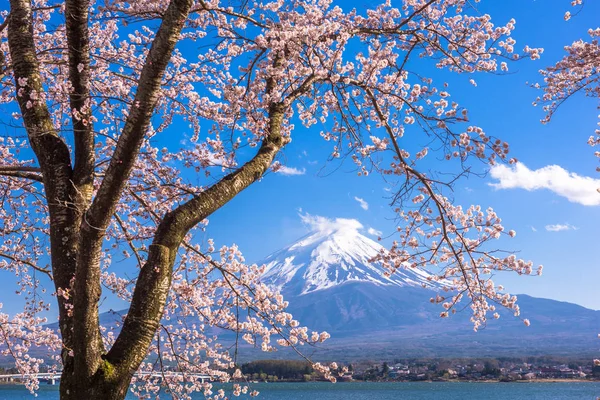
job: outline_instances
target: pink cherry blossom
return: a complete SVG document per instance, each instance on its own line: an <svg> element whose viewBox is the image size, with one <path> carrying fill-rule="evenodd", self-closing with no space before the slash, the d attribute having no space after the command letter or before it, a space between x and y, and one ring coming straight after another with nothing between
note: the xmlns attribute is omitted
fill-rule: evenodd
<svg viewBox="0 0 600 400"><path fill-rule="evenodd" d="M561 105L576 93L582 93L589 97L600 98L600 46L599 42L600 32L600 26L586 31L589 37L580 39L565 47L566 55L554 65L540 71L544 79L543 84L536 83L532 86L543 90L544 94L536 98L534 105L542 105L546 115L541 123L548 123ZM587 142L592 147L600 144L600 114L599 117L598 128L593 136L590 136ZM572 0L571 5L577 8L576 14L583 9L583 0ZM566 22L572 18L571 12L567 11L565 18ZM595 156L600 158L600 152L594 152ZM600 166L596 169L600 172Z"/></svg>
<svg viewBox="0 0 600 400"><path fill-rule="evenodd" d="M200 378L206 375L225 383L240 378L235 368L237 346L230 350L214 336L215 329L233 331L237 339L267 352L323 342L330 334L309 330L286 311L288 304L279 293L259 282L264 266L247 264L236 245L217 244L204 237L210 230L209 217L245 188L282 165L280 154L298 130L308 135L320 125L320 136L331 144L331 159L349 156L361 177L377 173L397 183L393 206L399 221L394 244L375 259L391 274L399 268L425 267L437 270L436 279L447 283L448 293L433 301L443 304L440 317L450 317L463 299L469 303L475 330L487 323L487 315L501 305L520 315L516 299L491 279L496 270L532 274L534 264L497 251L490 242L508 234L494 210L455 205L444 194L454 179L468 173L470 159L492 164L508 161L509 145L469 121L469 113L460 103L460 90L406 68L421 59L436 66L442 74L461 74L475 86L471 73L503 73L515 59L539 57L543 49L524 47L520 53L513 38L514 19L497 26L489 15L477 13L467 0L402 0L397 8L388 1L372 9L344 11L329 0L303 0L230 3L213 0L74 1L10 0L10 10L0 11L0 103L12 111L18 129L0 141L0 179L2 223L0 231L0 268L13 274L25 303L24 312L11 316L0 313L2 353L12 358L34 392L38 385L34 374L45 361L28 355L31 347L47 347L62 365L61 399L122 399L129 390L140 397L156 397L165 386L174 398L189 399L197 391L214 400L228 396ZM104 296L115 296L131 304L117 329L99 326L99 303ZM434 148L442 161L440 171L465 168L446 183L422 168ZM406 135L422 135L431 144L412 153L401 139ZM60 335L42 326L48 321L36 315L52 309L59 319ZM337 365L313 363L313 369L334 382ZM232 395L258 394L245 384L235 384ZM176 373L167 373L165 365L174 366ZM40 295L48 289L54 296Z"/></svg>

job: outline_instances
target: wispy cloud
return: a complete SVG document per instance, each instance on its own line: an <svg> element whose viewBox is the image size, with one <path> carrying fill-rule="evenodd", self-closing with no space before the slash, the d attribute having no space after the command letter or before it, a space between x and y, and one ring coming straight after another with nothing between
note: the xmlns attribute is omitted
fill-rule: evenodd
<svg viewBox="0 0 600 400"><path fill-rule="evenodd" d="M370 235L378 237L381 237L382 233L382 232L371 227L369 227L367 231Z"/></svg>
<svg viewBox="0 0 600 400"><path fill-rule="evenodd" d="M358 220L354 219L337 218L333 219L320 216L312 215L307 213L299 215L303 223L309 227L311 231L315 231L327 233L343 229L353 230L356 231L363 228L363 225Z"/></svg>
<svg viewBox="0 0 600 400"><path fill-rule="evenodd" d="M571 225L567 223L568 224L553 224L547 225L546 224L545 229L550 232L556 232L572 230L577 230L578 228Z"/></svg>
<svg viewBox="0 0 600 400"><path fill-rule="evenodd" d="M600 179L596 179L579 175L568 171L557 165L551 165L535 170L531 170L521 163L518 163L511 167L504 165L496 165L491 168L490 175L499 182L489 184L496 189L504 189L521 188L530 191L542 189L547 189L565 198L574 203L578 203L587 206L595 206L600 205L600 194L598 190L600 187Z"/></svg>
<svg viewBox="0 0 600 400"><path fill-rule="evenodd" d="M530 227L533 232L537 232L537 229L533 226Z"/></svg>
<svg viewBox="0 0 600 400"><path fill-rule="evenodd" d="M354 199L359 203L360 207L364 210L368 210L369 206L369 204L363 199L355 196Z"/></svg>
<svg viewBox="0 0 600 400"><path fill-rule="evenodd" d="M329 218L316 215L312 215L308 213L302 213L302 209L298 209L299 216L302 222L313 232L318 232L326 234L341 230L346 231L361 231L366 228L356 219L340 218ZM367 233L376 237L381 237L382 233L383 232L372 227L368 227Z"/></svg>
<svg viewBox="0 0 600 400"><path fill-rule="evenodd" d="M305 168L299 169L293 167L281 166L276 170L276 174L277 173L288 176L304 175L306 173L306 169Z"/></svg>

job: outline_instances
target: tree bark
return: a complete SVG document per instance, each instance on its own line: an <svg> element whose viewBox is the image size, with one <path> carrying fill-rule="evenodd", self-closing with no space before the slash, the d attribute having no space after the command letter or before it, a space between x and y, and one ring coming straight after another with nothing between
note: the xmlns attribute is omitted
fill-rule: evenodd
<svg viewBox="0 0 600 400"><path fill-rule="evenodd" d="M72 118L74 141L74 151L73 184L77 190L78 198L78 206L82 209L87 208L92 196L95 162L95 153L94 148L95 140L91 116L90 95L90 58L88 18L89 0L66 0L65 5L66 30L68 47L69 79L72 85L70 96L70 107L74 111Z"/></svg>
<svg viewBox="0 0 600 400"><path fill-rule="evenodd" d="M85 214L79 229L79 248L86 250L78 252L75 276L74 295L73 347L74 351L72 376L68 377L62 385L61 395L79 399L114 398L109 396L124 396L132 376L144 357L132 356L111 362L107 361L100 331L98 305L101 295L101 253L104 236L133 167L146 134L158 99L161 81L192 5L192 0L172 0L169 4L148 55L140 76L134 102L99 190ZM161 276L153 287L147 285L141 274L137 284L148 298L148 309L142 306L142 313L161 313L169 286L164 289L164 285L170 285L170 277ZM169 268L155 267L155 263L163 263L161 253L151 253L146 264L148 268L165 271ZM138 342L126 340L133 346L132 353L145 355L151 342L151 337L143 341L145 347L137 346ZM152 325L152 337L157 326ZM72 70L71 79L77 78ZM136 309L133 303L130 311ZM163 304L158 311L157 304ZM75 4L74 9L80 6Z"/></svg>
<svg viewBox="0 0 600 400"><path fill-rule="evenodd" d="M11 0L8 30L8 40L11 56L18 102L23 118L29 141L39 163L50 216L50 242L52 271L56 290L68 289L74 276L77 250L77 210L66 205L73 202L72 170L69 150L66 144L58 135L53 125L45 102L38 100L41 96L32 97L32 91L41 94L44 90L40 76L34 41L31 2L23 0ZM59 315L59 322L63 343L63 361L67 360L66 355L72 347L72 316L67 310L68 300L62 296L57 296ZM67 361L64 367L71 368Z"/></svg>
<svg viewBox="0 0 600 400"><path fill-rule="evenodd" d="M4 170L2 174L42 181L49 209L52 272L57 290L69 291L70 296L57 296L59 307L59 322L63 344L62 358L63 366L60 389L60 400L121 400L125 398L132 378L146 356L162 317L172 278L172 271L178 250L187 232L265 174L278 153L290 140L281 134L285 111L283 102L272 104L268 111L268 131L257 153L251 160L203 192L165 215L158 227L145 264L141 268L133 294L131 305L123 327L112 348L106 353L101 338L98 314L98 304L101 295L100 268L102 242L147 132L158 97L162 78L192 5L192 0L171 0L141 73L133 104L103 180L95 198L91 199L94 162L94 139L92 126L77 117L73 119L75 141L73 168L69 148L54 128L47 105L30 94L43 92L33 34L31 2L27 0L9 0L11 5L8 36L18 100L30 143L40 166L38 171ZM66 26L69 49L69 78L73 85L70 101L71 108L82 111L81 118L88 118L86 104L89 98L89 43L87 2L66 1ZM299 95L314 82L312 76L291 97ZM272 77L267 82L267 92L271 92L277 84ZM276 68L282 60L277 58L274 63Z"/></svg>

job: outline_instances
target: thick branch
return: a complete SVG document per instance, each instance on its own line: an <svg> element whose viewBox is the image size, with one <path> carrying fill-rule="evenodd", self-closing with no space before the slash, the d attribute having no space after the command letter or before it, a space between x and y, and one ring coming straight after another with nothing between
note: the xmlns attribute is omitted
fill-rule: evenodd
<svg viewBox="0 0 600 400"><path fill-rule="evenodd" d="M272 163L277 154L290 140L280 135L284 112L282 104L273 104L270 111L270 131L255 156L236 171L226 176L217 183L166 215L158 226L154 241L149 250L149 259L140 272L133 295L130 309L124 323L122 330L106 358L111 362L123 362L123 368L132 368L142 362L154 334L159 325L171 280L173 267L178 248L186 235L193 227L225 204L243 190L262 177Z"/></svg>
<svg viewBox="0 0 600 400"><path fill-rule="evenodd" d="M47 177L63 181L70 176L70 162L68 149L66 145L59 137L53 126L48 109L45 102L39 100L44 90L42 84L39 71L39 65L36 55L33 35L32 12L30 3L23 0L11 0L11 12L9 21L8 40L17 91L16 95L30 142L40 164L41 170Z"/></svg>
<svg viewBox="0 0 600 400"><path fill-rule="evenodd" d="M132 169L150 124L150 120L159 97L161 81L191 7L193 0L171 0L142 69L135 97L124 127L99 190L89 209L84 215L81 230L80 248L85 249L78 254L75 288L74 308L75 366L77 373L90 377L98 372L104 350L99 329L98 304L101 295L100 274L100 256L103 237ZM156 295L161 298L162 286L165 282L161 260L165 257L163 249L153 245L154 251L150 251L146 268L159 270L158 285L143 284L147 278L140 275L138 281L149 290L157 290ZM141 349L137 347L133 351L146 353L147 347ZM153 293L149 291L146 295L153 301ZM135 304L130 309L135 310Z"/></svg>
<svg viewBox="0 0 600 400"><path fill-rule="evenodd" d="M36 173L17 171L4 171L0 170L0 176L4 176L17 178L33 180L39 182L43 182L43 179L41 175Z"/></svg>
<svg viewBox="0 0 600 400"><path fill-rule="evenodd" d="M9 171L29 172L33 172L40 173L42 172L40 168L38 167L32 167L16 165L10 166L11 165L8 165L4 166L0 166L0 172Z"/></svg>
<svg viewBox="0 0 600 400"><path fill-rule="evenodd" d="M8 25L8 42L15 82L16 96L30 143L39 163L50 214L50 229L51 257L55 288L68 288L74 275L76 247L76 231L73 221L77 220L74 210L66 205L72 201L72 173L69 150L66 144L58 135L52 123L46 103L42 101L44 89L40 75L34 40L31 2L24 0L10 0L11 9ZM66 310L64 298L58 297L60 324L64 346L68 348L72 340L71 319Z"/></svg>
<svg viewBox="0 0 600 400"><path fill-rule="evenodd" d="M146 356L155 333L158 328L171 283L173 259L170 249L162 245L152 244L149 248L148 260L141 269L138 277L130 307L122 329L114 345L105 357L108 362L116 366L119 373L131 376Z"/></svg>
<svg viewBox="0 0 600 400"><path fill-rule="evenodd" d="M261 177L268 169L279 150L287 143L288 139L280 136L268 136L263 142L256 156L242 167L224 178L219 182L166 215L157 230L154 242L163 244L170 248L177 248L187 232L246 188ZM282 118L282 116L275 116L275 118Z"/></svg>
<svg viewBox="0 0 600 400"><path fill-rule="evenodd" d="M172 270L178 250L186 235L192 228L229 201L243 190L262 177L272 163L278 152L289 142L289 138L283 136L281 132L285 110L283 103L272 103L269 109L268 118L268 131L256 155L241 167L226 176L205 191L165 215L157 228L153 242L150 247L148 261L141 270L133 294L130 309L124 322L123 327L113 346L107 355L109 362L120 363L121 368L127 369L131 373L143 359L155 333L159 326L172 278ZM300 89L293 93L294 98L311 87L310 83L314 82L314 77L310 76ZM266 93L271 94L276 88L277 83L274 77L269 77L266 83ZM280 68L284 60L277 55L273 61L273 68Z"/></svg>
<svg viewBox="0 0 600 400"><path fill-rule="evenodd" d="M8 15L5 19L0 25L0 32L1 34L8 25L8 23L10 15Z"/></svg>
<svg viewBox="0 0 600 400"><path fill-rule="evenodd" d="M146 61L142 69L136 94L127 119L104 179L88 213L87 221L93 226L103 230L107 228L123 189L133 167L141 145L150 125L150 121L160 93L160 84L192 4L192 0L172 0L165 13L164 18L153 42Z"/></svg>
<svg viewBox="0 0 600 400"><path fill-rule="evenodd" d="M90 85L89 81L90 75L90 67L88 17L89 1L83 0L67 0L65 10L69 68L69 80L72 86L72 90L70 94L70 106L72 110L72 119L74 135L75 157L73 180L82 201L86 206L91 199L93 187L93 176L95 160L93 126L91 116L91 108L89 103Z"/></svg>
<svg viewBox="0 0 600 400"><path fill-rule="evenodd" d="M40 182L43 182L43 178L41 174L41 169L38 167L18 166L20 165L13 166L7 165L5 166L0 166L0 176L5 176L19 178L28 179Z"/></svg>

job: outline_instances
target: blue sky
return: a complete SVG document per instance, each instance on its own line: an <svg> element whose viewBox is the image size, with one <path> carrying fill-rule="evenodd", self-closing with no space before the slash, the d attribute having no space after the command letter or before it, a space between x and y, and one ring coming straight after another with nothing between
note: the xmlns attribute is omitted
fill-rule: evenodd
<svg viewBox="0 0 600 400"><path fill-rule="evenodd" d="M475 75L478 86L473 87L467 83L472 76L439 77L449 82L453 98L468 108L471 121L482 127L489 134L510 142L511 154L533 171L553 165L581 176L600 180L600 175L595 170L598 160L586 142L598 123L597 100L577 96L563 106L549 125L541 125L542 110L531 105L539 92L525 84L540 81L538 70L555 62L563 56L563 47L586 35L588 28L596 28L600 11L599 2L588 2L581 13L567 22L562 21L565 11L572 10L568 1L507 0L503 1L483 1L478 6L480 12L490 14L496 23L504 23L513 17L517 21L515 33L518 48L528 45L545 49L541 59L536 61L525 60L511 65L511 72L505 76ZM331 218L341 217L358 219L366 228L373 227L386 235L394 231L393 214L389 207L389 194L382 189L386 186L378 176L358 177L351 161L326 163L325 158L332 147L318 136L321 126L296 131L293 142L285 149L283 161L287 166L305 172L301 175L271 174L245 191L211 217L208 232L220 244L239 244L248 261L257 261L306 233L307 229L298 216L298 210ZM598 258L600 207L580 204L550 190L498 189L490 185L500 182L489 175L483 178L472 177L457 184L454 195L457 202L463 205L477 204L493 207L503 219L505 227L517 230L517 237L502 243L502 247L518 251L520 257L545 265L542 277L522 277L510 274L498 276L495 280L502 283L513 293L523 293L572 302L600 310L600 298L596 296L600 273ZM553 190L560 192L577 189L578 183L567 179L554 183ZM357 8L378 4L373 1L352 1ZM363 209L355 197L363 199L368 205L368 210ZM517 182L529 176L512 176ZM541 180L540 174L530 174L533 179ZM479 165L480 172L485 172L485 166Z"/></svg>
<svg viewBox="0 0 600 400"><path fill-rule="evenodd" d="M501 76L485 75L451 75L432 71L432 78L449 82L453 99L468 108L471 121L480 126L490 135L499 137L510 143L512 156L517 158L532 171L554 165L574 174L600 180L600 175L595 170L598 160L586 142L598 123L597 100L577 96L565 104L548 125L541 125L542 109L532 107L532 102L539 93L525 83L539 81L538 69L552 64L563 56L563 47L586 35L587 30L598 26L600 2L589 1L582 12L567 22L563 21L564 12L571 9L569 0L485 0L477 5L481 13L489 13L499 25L515 17L517 46L545 47L541 60L513 63L509 74ZM280 161L299 174L270 173L211 216L206 236L214 238L217 245L238 244L249 262L256 262L307 233L298 215L300 211L331 218L354 218L369 228L381 231L385 237L394 231L394 214L389 206L389 193L383 189L389 186L379 176L357 177L355 165L349 160L326 162L332 143L323 141L319 134L323 127L318 125L306 130L298 124L291 143L287 146ZM457 203L467 206L473 204L493 207L503 219L505 227L518 231L516 238L502 242L502 247L519 251L519 256L545 266L542 277L521 277L509 274L495 278L513 293L521 293L573 302L595 309L600 309L596 286L600 279L598 239L600 232L600 206L583 204L582 196L576 196L578 180L558 179L550 189L526 190L521 188L505 189L491 186L502 182L489 175L482 178L472 177L457 183L454 194ZM504 173L505 178L510 175L516 186L524 186L527 180L541 180L542 174L522 170L521 174ZM379 1L338 1L344 9L374 7ZM5 282L0 284L5 309L9 309L11 288ZM166 134L175 135L186 130L174 126ZM106 301L102 308L120 307L117 303ZM487 172L484 164L474 164L480 173ZM475 88L467 82L474 77L479 85ZM586 181L582 190L591 184ZM557 173L556 167L549 174Z"/></svg>

